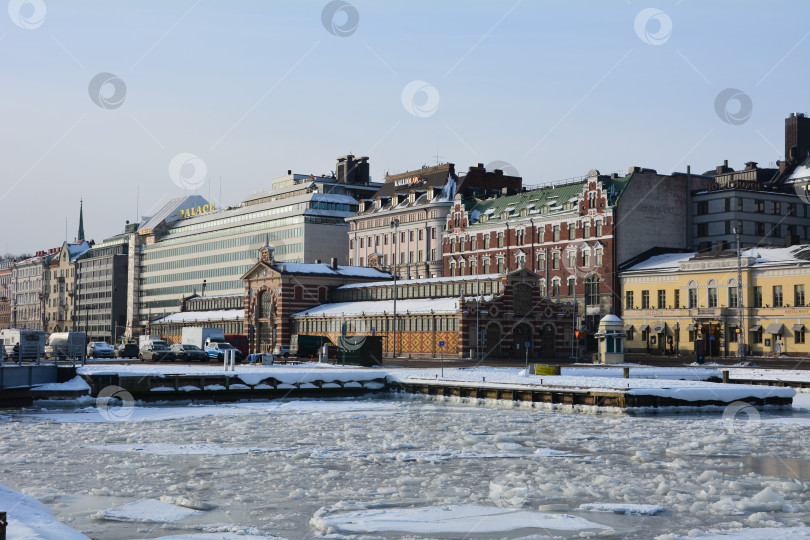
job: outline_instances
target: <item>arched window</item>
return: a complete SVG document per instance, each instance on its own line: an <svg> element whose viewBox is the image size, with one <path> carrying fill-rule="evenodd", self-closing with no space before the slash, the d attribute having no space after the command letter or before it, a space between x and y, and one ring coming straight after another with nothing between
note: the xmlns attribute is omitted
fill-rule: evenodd
<svg viewBox="0 0 810 540"><path fill-rule="evenodd" d="M718 307L718 299L717 282L713 279L709 281L707 291L707 307L712 308Z"/></svg>
<svg viewBox="0 0 810 540"><path fill-rule="evenodd" d="M688 283L688 305L689 309L694 309L698 307L697 282L693 280Z"/></svg>

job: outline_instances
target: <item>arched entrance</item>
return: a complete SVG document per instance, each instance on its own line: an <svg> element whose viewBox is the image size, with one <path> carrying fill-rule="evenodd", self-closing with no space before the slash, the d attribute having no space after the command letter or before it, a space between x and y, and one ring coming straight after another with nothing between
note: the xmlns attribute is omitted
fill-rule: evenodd
<svg viewBox="0 0 810 540"><path fill-rule="evenodd" d="M491 323L486 327L485 340L485 357L500 356L501 329L497 323Z"/></svg>
<svg viewBox="0 0 810 540"><path fill-rule="evenodd" d="M539 352L540 356L544 358L554 358L555 354L555 332L553 326L549 324L547 324L543 327L541 341L541 349Z"/></svg>
<svg viewBox="0 0 810 540"><path fill-rule="evenodd" d="M272 296L269 291L262 292L257 300L256 311L256 334L257 338L256 349L258 353L272 353L274 346L274 321L273 312L274 308Z"/></svg>
<svg viewBox="0 0 810 540"><path fill-rule="evenodd" d="M522 323L514 327L512 341L511 356L515 358L524 358L526 354L525 347L528 342L530 345L529 357L533 355L533 351L531 349L534 345L534 343L531 328L528 324Z"/></svg>

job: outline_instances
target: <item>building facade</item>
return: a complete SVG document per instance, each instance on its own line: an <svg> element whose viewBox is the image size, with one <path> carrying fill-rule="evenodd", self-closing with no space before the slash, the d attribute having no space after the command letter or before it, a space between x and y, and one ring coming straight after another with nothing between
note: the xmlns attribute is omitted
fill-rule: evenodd
<svg viewBox="0 0 810 540"><path fill-rule="evenodd" d="M457 193L470 196L506 191L513 193L521 190L522 182L521 177L505 176L501 170L487 171L483 163L470 167L467 173L460 177L456 174L454 164L446 163L394 175L387 175L383 186L369 199L360 201L358 213L346 219L349 224L349 264L396 269L397 274L404 280L443 276L442 249L445 221Z"/></svg>
<svg viewBox="0 0 810 540"><path fill-rule="evenodd" d="M528 359L568 357L574 350L572 339L573 315L572 305L555 303L541 295L539 275L525 268L510 273L408 280L398 281L396 289L391 282L350 284L338 288L330 295L329 302L292 315L292 334L327 336L335 344L340 336L373 335L382 337L383 350L387 355L437 358L442 355L481 360L503 358L524 358L528 347Z"/></svg>
<svg viewBox="0 0 810 540"><path fill-rule="evenodd" d="M593 337L602 315L619 312L617 265L657 245L687 246L688 200L692 186L708 186L712 179L688 174L659 175L653 170L631 167L627 176L605 176L592 169L584 180L503 197L497 196L484 199L456 197L452 211L448 214L443 249L445 275L455 276L510 272L524 267L538 273L540 294L557 302L577 302L577 327L588 335L587 350L595 350L596 343Z"/></svg>
<svg viewBox="0 0 810 540"><path fill-rule="evenodd" d="M47 278L45 286L47 295L45 302L45 329L47 333L71 331L75 328L75 296L76 274L76 260L92 247L90 243L83 241L79 243L64 243L57 253L54 253L47 271Z"/></svg>
<svg viewBox="0 0 810 540"><path fill-rule="evenodd" d="M293 314L321 304L327 301L331 290L345 284L371 281L392 280L391 276L379 270L365 267L339 265L337 258L332 258L328 264L316 263L292 263L275 260L274 247L266 245L260 251L259 259L242 277L244 284L244 333L249 336L251 352L270 353L279 345L289 345L291 336L291 318Z"/></svg>
<svg viewBox="0 0 810 540"><path fill-rule="evenodd" d="M129 248L127 328L128 335L141 334L148 321L179 311L181 299L205 288L209 295L241 294L244 289L240 277L254 265L256 252L267 242L274 247L276 260L299 263L335 258L345 265L348 252L348 224L343 220L357 212L359 199L370 197L380 186L369 181L367 158L348 155L338 159L337 173L333 176L289 174L272 180L270 189L254 193L235 206L221 209L198 195L172 200L152 217L143 221L131 239Z"/></svg>
<svg viewBox="0 0 810 540"><path fill-rule="evenodd" d="M75 294L75 323L73 327L78 331L86 332L89 337L97 341L105 341L112 344L117 343L124 334L126 323L126 305L128 278L128 263L129 241L137 226L133 224L127 224L123 233L103 240L81 255L76 261L77 279Z"/></svg>
<svg viewBox="0 0 810 540"><path fill-rule="evenodd" d="M11 318L11 288L12 264L10 260L0 261L0 329L5 329L10 328Z"/></svg>
<svg viewBox="0 0 810 540"><path fill-rule="evenodd" d="M810 321L810 243L784 248L752 248L741 251L740 268L742 288L738 291L738 264L735 252L709 253L675 253L655 255L638 261L622 271L620 276L624 306L623 315L627 337L625 344L628 351L693 355L698 359L737 356L741 339L746 355L774 355L808 356L810 349L806 336Z"/></svg>
<svg viewBox="0 0 810 540"><path fill-rule="evenodd" d="M45 325L45 303L47 299L48 283L48 271L51 260L58 252L58 248L46 251L38 251L32 257L13 263L11 279L11 328L43 330Z"/></svg>

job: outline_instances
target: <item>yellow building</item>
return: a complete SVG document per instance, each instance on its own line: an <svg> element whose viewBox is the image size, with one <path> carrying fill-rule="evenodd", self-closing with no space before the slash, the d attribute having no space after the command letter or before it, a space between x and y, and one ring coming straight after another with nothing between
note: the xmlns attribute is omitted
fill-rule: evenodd
<svg viewBox="0 0 810 540"><path fill-rule="evenodd" d="M765 356L784 355L810 357L810 341L805 340L810 321L810 308L808 304L810 289L810 243L783 248L755 248L744 250L740 258L742 289L738 296L738 261L735 252L705 253L674 253L653 255L624 269L620 274L623 315L627 337L625 344L627 352L648 352L662 354L694 355L696 360L739 355L741 338L746 355Z"/></svg>

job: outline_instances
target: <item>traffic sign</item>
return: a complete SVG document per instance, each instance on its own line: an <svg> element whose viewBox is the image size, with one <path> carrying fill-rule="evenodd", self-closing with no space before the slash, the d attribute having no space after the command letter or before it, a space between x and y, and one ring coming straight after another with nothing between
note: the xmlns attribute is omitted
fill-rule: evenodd
<svg viewBox="0 0 810 540"><path fill-rule="evenodd" d="M530 342L526 342L525 345L526 348L530 348L531 344Z"/></svg>
<svg viewBox="0 0 810 540"><path fill-rule="evenodd" d="M445 345L445 341L442 340L441 342L440 340L438 344L440 348L443 348Z"/></svg>

